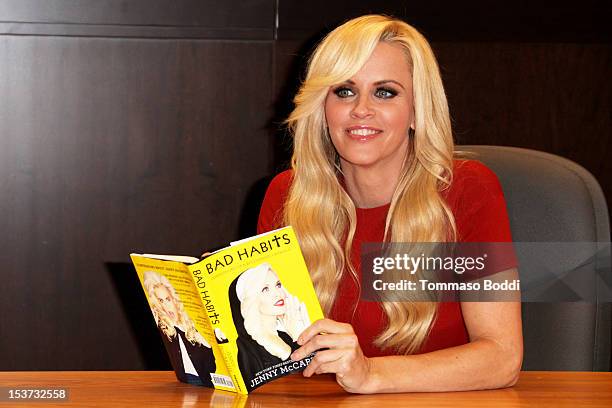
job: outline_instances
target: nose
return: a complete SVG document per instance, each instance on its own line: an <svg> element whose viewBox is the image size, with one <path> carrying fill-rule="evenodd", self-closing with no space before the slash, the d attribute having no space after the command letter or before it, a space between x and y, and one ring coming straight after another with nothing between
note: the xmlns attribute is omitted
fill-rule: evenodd
<svg viewBox="0 0 612 408"><path fill-rule="evenodd" d="M351 111L351 117L360 119L367 118L373 116L374 112L370 106L370 102L367 96L359 96L356 100L354 105Z"/></svg>
<svg viewBox="0 0 612 408"><path fill-rule="evenodd" d="M282 298L284 298L284 290L281 288L274 288L274 293L275 297Z"/></svg>

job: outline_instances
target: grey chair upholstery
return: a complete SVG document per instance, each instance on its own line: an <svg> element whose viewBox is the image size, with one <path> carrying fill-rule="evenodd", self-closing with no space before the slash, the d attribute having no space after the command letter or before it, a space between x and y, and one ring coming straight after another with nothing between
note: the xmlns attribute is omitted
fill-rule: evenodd
<svg viewBox="0 0 612 408"><path fill-rule="evenodd" d="M481 161L495 172L501 182L507 204L514 242L554 242L567 241L610 242L610 226L605 198L598 183L590 173L574 162L552 154L527 149L496 146L458 146L457 149L468 153L468 157ZM523 370L557 370L610 371L612 308L610 303L577 302L573 303L523 303L523 327L525 352Z"/></svg>

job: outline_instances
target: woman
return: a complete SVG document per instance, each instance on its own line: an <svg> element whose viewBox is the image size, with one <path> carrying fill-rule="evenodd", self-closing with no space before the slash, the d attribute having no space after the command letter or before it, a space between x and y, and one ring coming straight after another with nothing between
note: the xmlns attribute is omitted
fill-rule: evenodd
<svg viewBox="0 0 612 408"><path fill-rule="evenodd" d="M144 272L144 284L155 320L162 335L163 341L178 379L184 382L212 387L212 383L210 373L215 373L216 367L214 355L210 346L195 328L193 323L185 311L182 303L179 299L173 286L166 277L152 271Z"/></svg>
<svg viewBox="0 0 612 408"><path fill-rule="evenodd" d="M260 372L290 358L291 353L299 347L296 341L305 328L309 326L310 322L305 305L286 291L272 267L269 263L263 263L244 272L230 285L229 294L234 324L238 334L238 360L241 371L248 379ZM248 388L251 381L245 381Z"/></svg>
<svg viewBox="0 0 612 408"><path fill-rule="evenodd" d="M302 347L291 355L295 360L321 349L303 375L334 373L339 384L351 392L451 391L505 387L516 383L522 360L520 303L426 302L365 302L360 300L360 246L362 242L511 242L505 204L499 183L493 173L477 161L455 160L448 108L436 61L426 40L409 24L385 16L369 15L349 21L328 34L311 56L305 79L295 99L295 108L287 121L295 138L291 170L280 174L270 184L261 210L258 228L260 233L286 224L295 227L318 297L328 318L314 323L297 340ZM495 272L515 276L514 262L498 263Z"/></svg>

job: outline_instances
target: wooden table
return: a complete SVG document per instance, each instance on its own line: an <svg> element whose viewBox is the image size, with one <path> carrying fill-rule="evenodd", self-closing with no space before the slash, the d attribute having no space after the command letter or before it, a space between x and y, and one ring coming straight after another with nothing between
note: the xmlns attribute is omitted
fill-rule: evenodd
<svg viewBox="0 0 612 408"><path fill-rule="evenodd" d="M26 388L30 387L67 388L69 393L68 402L42 402L22 401L0 402L0 408L5 406L24 407L28 406L53 407L119 407L144 406L152 408L210 406L226 408L259 407L307 408L314 407L358 407L375 406L379 408L406 407L547 407L612 407L612 373L574 372L522 372L518 385L508 389L466 392L359 395L346 394L335 382L332 376L319 376L309 379L296 375L288 376L263 386L248 396L193 386L177 382L172 372L138 372L134 371L112 372L0 372L0 387Z"/></svg>

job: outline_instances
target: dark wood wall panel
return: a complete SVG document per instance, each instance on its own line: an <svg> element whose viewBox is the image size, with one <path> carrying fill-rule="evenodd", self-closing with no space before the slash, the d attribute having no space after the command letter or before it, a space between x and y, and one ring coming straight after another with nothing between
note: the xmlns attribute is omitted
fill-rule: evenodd
<svg viewBox="0 0 612 408"><path fill-rule="evenodd" d="M175 1L159 0L0 0L0 21L50 23L131 25L199 26L225 28L233 27L248 28L270 28L274 19L274 0L224 0L222 8L217 0L179 0Z"/></svg>
<svg viewBox="0 0 612 408"><path fill-rule="evenodd" d="M182 0L176 1L160 0L0 0L0 34L25 35L82 36L128 37L246 39L273 39L275 4L274 0L227 0L222 3L212 0Z"/></svg>
<svg viewBox="0 0 612 408"><path fill-rule="evenodd" d="M133 283L134 271L127 270L129 277L118 275L111 263L128 261L130 251L145 251L193 254L240 237L240 216L251 186L269 173L268 105L271 98L272 47L271 43L14 37L5 36L0 38L0 135L3 147L0 151L0 229L3 233L0 255L3 265L3 292L12 295L0 297L2 316L0 343L0 369L115 369L144 367L135 327L151 324L151 318L145 315L146 322L132 322L121 297L122 285Z"/></svg>
<svg viewBox="0 0 612 408"><path fill-rule="evenodd" d="M311 0L307 2L280 1L279 16L278 38L282 40L302 40L316 34L330 30L345 20L365 14L378 13L389 14L405 20L415 26L431 41L525 41L532 42L539 41L558 42L588 41L597 42L610 40L609 24L611 5L609 1L595 0L585 0L578 3L568 0L544 0L538 1L518 0L494 3L488 0L467 0L455 2L436 1L386 0L337 0L332 2L324 0Z"/></svg>
<svg viewBox="0 0 612 408"><path fill-rule="evenodd" d="M456 139L461 144L483 144L517 146L551 152L576 161L594 174L604 189L608 202L612 204L612 167L609 158L612 154L610 131L612 127L612 88L609 83L612 47L608 44L576 43L435 43L434 46L442 71L450 106Z"/></svg>

